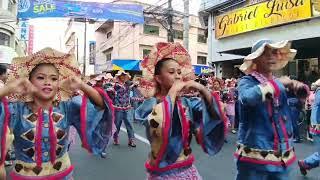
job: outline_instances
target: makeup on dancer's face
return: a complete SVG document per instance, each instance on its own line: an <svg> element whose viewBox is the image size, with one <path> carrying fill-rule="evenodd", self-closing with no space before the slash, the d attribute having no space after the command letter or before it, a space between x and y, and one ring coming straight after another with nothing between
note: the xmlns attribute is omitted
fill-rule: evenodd
<svg viewBox="0 0 320 180"><path fill-rule="evenodd" d="M54 98L56 94L58 89L58 85L59 75L58 70L51 64L41 64L37 66L31 71L29 79L30 81L34 86L37 90L37 93L33 94L38 98L39 98L43 100L50 100Z"/></svg>
<svg viewBox="0 0 320 180"><path fill-rule="evenodd" d="M169 59L162 62L161 63L160 68L158 64L157 74L156 73L155 77L161 88L165 88L166 90L170 89L174 82L182 79L181 73L181 68L179 64L174 60L173 59Z"/></svg>

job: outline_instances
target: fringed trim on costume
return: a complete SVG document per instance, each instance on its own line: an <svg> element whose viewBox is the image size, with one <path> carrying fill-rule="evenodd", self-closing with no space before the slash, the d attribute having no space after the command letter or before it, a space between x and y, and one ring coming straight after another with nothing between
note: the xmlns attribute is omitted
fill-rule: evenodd
<svg viewBox="0 0 320 180"><path fill-rule="evenodd" d="M131 104L130 106L122 107L118 106L114 106L114 110L127 110L132 109L132 108Z"/></svg>
<svg viewBox="0 0 320 180"><path fill-rule="evenodd" d="M180 168L187 167L192 165L195 159L193 155L190 155L188 159L183 161L172 164L162 168L159 167L158 164L156 166L152 166L149 162L148 160L145 164L146 169L150 171L159 172L163 172L168 171L174 169Z"/></svg>
<svg viewBox="0 0 320 180"><path fill-rule="evenodd" d="M155 162L155 168L159 168L159 165L162 158L163 160L163 155L164 155L166 148L167 150L169 132L170 128L171 120L171 107L170 109L171 103L171 102L167 100L170 99L170 96L168 99L165 97L163 97L163 107L164 119L162 123L162 128L163 142L160 149L156 159Z"/></svg>
<svg viewBox="0 0 320 180"><path fill-rule="evenodd" d="M234 154L234 155L238 160L242 162L246 162L256 164L268 165L281 166L288 166L295 162L296 158L296 156L293 148L290 149L281 154L280 152L271 150L256 149L247 147L241 144L238 144L237 149L237 150Z"/></svg>
<svg viewBox="0 0 320 180"><path fill-rule="evenodd" d="M53 119L53 109L52 106L49 110L49 129L50 145L50 160L52 164L54 164L56 159L56 153L57 139L54 126Z"/></svg>
<svg viewBox="0 0 320 180"><path fill-rule="evenodd" d="M116 129L115 126L115 106L114 108L113 103L111 99L107 93L101 88L96 88L98 87L94 88L99 92L99 94L103 96L107 102L112 114L112 135Z"/></svg>
<svg viewBox="0 0 320 180"><path fill-rule="evenodd" d="M189 125L189 121L187 119L185 110L182 105L180 100L177 101L178 109L179 109L182 123L181 122L182 126L182 131L183 145L185 150L190 148L189 145L189 129L190 129Z"/></svg>
<svg viewBox="0 0 320 180"><path fill-rule="evenodd" d="M43 120L43 110L44 109L40 108L38 110L37 116L38 114L38 121L36 127L36 131L35 146L35 150L36 154L35 158L37 167L41 167L42 161L42 136Z"/></svg>
<svg viewBox="0 0 320 180"><path fill-rule="evenodd" d="M290 146L289 145L289 138L287 132L286 127L284 123L282 118L280 116L279 123L280 121L280 126L282 130L285 140L286 146L286 150L289 150Z"/></svg>
<svg viewBox="0 0 320 180"><path fill-rule="evenodd" d="M226 115L223 111L221 106L219 102L220 102L220 97L217 93L213 92L211 94L217 105L219 112L221 118L222 118L224 125L224 136L225 138L228 132L228 120Z"/></svg>
<svg viewBox="0 0 320 180"><path fill-rule="evenodd" d="M80 128L82 144L82 147L86 149L91 153L92 151L88 143L87 135L86 131L87 127L85 126L87 126L86 121L87 123L87 98L84 94L84 96L82 96L82 103L80 109Z"/></svg>
<svg viewBox="0 0 320 180"><path fill-rule="evenodd" d="M2 136L1 143L1 156L0 165L3 165L5 161L6 155L6 142L7 138L6 137L8 132L10 117L9 105L7 100L6 98L2 98L2 102L4 106L4 119L2 133L1 138Z"/></svg>
<svg viewBox="0 0 320 180"><path fill-rule="evenodd" d="M22 176L12 171L10 174L10 175L12 179L13 180L60 180L64 178L70 174L74 170L74 166L70 166L69 168L61 172L54 174L54 175L38 177L36 176Z"/></svg>

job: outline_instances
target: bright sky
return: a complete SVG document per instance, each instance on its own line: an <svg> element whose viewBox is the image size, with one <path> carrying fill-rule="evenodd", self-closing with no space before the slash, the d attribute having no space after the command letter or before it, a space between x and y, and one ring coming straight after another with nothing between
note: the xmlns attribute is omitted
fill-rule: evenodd
<svg viewBox="0 0 320 180"><path fill-rule="evenodd" d="M42 18L38 19L34 19L29 22L34 25L34 52L46 47L50 47L61 50L60 46L64 32L66 28L67 19L55 19L51 18L49 19L45 18ZM193 14L197 15L199 7L200 7L200 0L190 0L190 13ZM172 0L172 5L174 9L179 11L183 11L183 0ZM166 0L136 0L138 1L150 4L159 5L161 5L168 1ZM81 1L96 2L102 2L106 3L114 1L115 0L83 0Z"/></svg>

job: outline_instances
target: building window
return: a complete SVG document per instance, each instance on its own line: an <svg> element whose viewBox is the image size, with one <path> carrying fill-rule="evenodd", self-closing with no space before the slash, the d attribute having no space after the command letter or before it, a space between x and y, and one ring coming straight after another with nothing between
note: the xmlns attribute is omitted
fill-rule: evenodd
<svg viewBox="0 0 320 180"><path fill-rule="evenodd" d="M106 61L111 61L111 52L105 54L106 56Z"/></svg>
<svg viewBox="0 0 320 180"><path fill-rule="evenodd" d="M0 31L0 45L9 46L10 46L10 36L4 33L1 33Z"/></svg>
<svg viewBox="0 0 320 180"><path fill-rule="evenodd" d="M183 39L183 31L178 30L174 30L174 38L177 39Z"/></svg>
<svg viewBox="0 0 320 180"><path fill-rule="evenodd" d="M106 60L107 61L111 61L112 59L112 55L113 47L112 47L108 49L103 52L105 54Z"/></svg>
<svg viewBox="0 0 320 180"><path fill-rule="evenodd" d="M158 26L148 25L144 25L144 34L154 35L159 36L159 27Z"/></svg>
<svg viewBox="0 0 320 180"><path fill-rule="evenodd" d="M107 39L109 39L112 35L112 31L111 31L107 33Z"/></svg>
<svg viewBox="0 0 320 180"><path fill-rule="evenodd" d="M208 63L205 61L207 61L207 57L205 56L197 56L197 64L204 64L204 65Z"/></svg>
<svg viewBox="0 0 320 180"><path fill-rule="evenodd" d="M152 50L147 49L143 49L143 59L147 56L148 56L151 51Z"/></svg>
<svg viewBox="0 0 320 180"><path fill-rule="evenodd" d="M202 29L198 29L198 42L203 43L207 43L207 31Z"/></svg>

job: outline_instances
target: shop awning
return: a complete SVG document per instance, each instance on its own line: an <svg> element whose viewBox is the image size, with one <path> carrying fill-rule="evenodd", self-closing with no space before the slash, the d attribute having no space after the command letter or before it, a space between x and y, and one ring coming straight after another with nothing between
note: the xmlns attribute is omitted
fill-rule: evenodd
<svg viewBox="0 0 320 180"><path fill-rule="evenodd" d="M211 66L205 65L193 65L194 70L195 74L199 75L200 74L204 74L209 73L213 71L213 68Z"/></svg>
<svg viewBox="0 0 320 180"><path fill-rule="evenodd" d="M119 59L115 59L113 60L112 61L112 70L125 70L136 71L140 71L140 60L135 60Z"/></svg>

